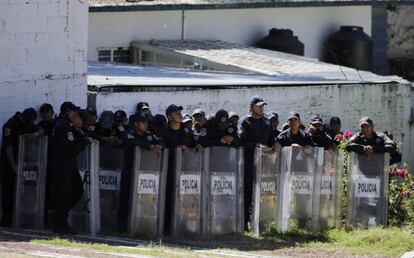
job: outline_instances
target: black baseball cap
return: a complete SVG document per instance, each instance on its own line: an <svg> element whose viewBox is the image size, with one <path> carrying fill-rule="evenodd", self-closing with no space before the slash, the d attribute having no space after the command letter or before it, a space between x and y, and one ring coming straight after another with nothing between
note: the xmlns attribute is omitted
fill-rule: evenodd
<svg viewBox="0 0 414 258"><path fill-rule="evenodd" d="M330 125L336 124L340 125L341 123L341 119L339 117L335 116L331 118L330 121Z"/></svg>
<svg viewBox="0 0 414 258"><path fill-rule="evenodd" d="M80 107L76 106L76 105L69 101L62 103L61 108L60 106L60 111L63 113L71 111L75 111L80 110Z"/></svg>
<svg viewBox="0 0 414 258"><path fill-rule="evenodd" d="M371 118L369 117L362 117L359 122L360 126L364 124L373 125L373 122Z"/></svg>
<svg viewBox="0 0 414 258"><path fill-rule="evenodd" d="M35 109L31 107L32 108L28 108L23 111L23 117L28 120L33 122L34 121L37 119L37 113Z"/></svg>
<svg viewBox="0 0 414 258"><path fill-rule="evenodd" d="M251 98L250 106L251 105L260 106L267 105L267 103L263 100L264 99L258 96L255 96Z"/></svg>
<svg viewBox="0 0 414 258"><path fill-rule="evenodd" d="M89 113L91 115L96 116L97 114L97 113L96 109L92 107L88 107L85 111Z"/></svg>
<svg viewBox="0 0 414 258"><path fill-rule="evenodd" d="M152 120L152 123L156 125L162 125L160 126L166 125L167 121L166 117L164 115L160 114L156 114L156 116L155 114Z"/></svg>
<svg viewBox="0 0 414 258"><path fill-rule="evenodd" d="M278 113L274 112L268 112L267 114L267 118L270 119L274 118L279 119L279 117Z"/></svg>
<svg viewBox="0 0 414 258"><path fill-rule="evenodd" d="M298 113L294 111L290 112L289 112L288 116L288 120L293 119L300 119L300 117L299 113Z"/></svg>
<svg viewBox="0 0 414 258"><path fill-rule="evenodd" d="M215 115L215 120L216 118L218 128L221 130L223 130L228 127L229 123L229 115L227 111L222 109L222 110L217 111Z"/></svg>
<svg viewBox="0 0 414 258"><path fill-rule="evenodd" d="M168 106L166 110L166 116L167 116L174 112L181 111L183 110L183 107L182 106L178 106L174 104L172 104Z"/></svg>
<svg viewBox="0 0 414 258"><path fill-rule="evenodd" d="M315 117L314 115L311 119L310 123L313 124L323 124L323 121L321 117L317 115Z"/></svg>
<svg viewBox="0 0 414 258"><path fill-rule="evenodd" d="M146 102L139 102L137 105L136 110L138 111L146 109L149 109L149 104Z"/></svg>
<svg viewBox="0 0 414 258"><path fill-rule="evenodd" d="M114 114L114 120L118 122L125 120L127 117L127 115L125 111L121 110L117 110Z"/></svg>
<svg viewBox="0 0 414 258"><path fill-rule="evenodd" d="M129 119L131 124L133 124L137 122L140 122L149 121L149 117L146 115L142 113L137 113L139 114L135 114L131 116L130 117Z"/></svg>
<svg viewBox="0 0 414 258"><path fill-rule="evenodd" d="M111 111L106 110L101 113L99 120L100 125L105 129L112 129L113 124L113 120L114 116L113 112Z"/></svg>
<svg viewBox="0 0 414 258"><path fill-rule="evenodd" d="M48 103L43 103L45 104L42 104L39 110L41 114L42 113L52 111L53 111L53 107L52 105Z"/></svg>

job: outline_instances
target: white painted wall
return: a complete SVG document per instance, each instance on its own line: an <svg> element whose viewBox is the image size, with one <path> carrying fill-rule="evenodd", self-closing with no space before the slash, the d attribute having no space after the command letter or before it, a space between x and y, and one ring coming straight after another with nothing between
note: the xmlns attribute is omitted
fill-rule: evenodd
<svg viewBox="0 0 414 258"><path fill-rule="evenodd" d="M344 7L326 7L292 8L241 9L213 10L199 10L185 11L185 23L184 30L186 39L217 39L237 43L251 45L268 34L268 30L274 27L292 29L299 38L305 45L305 56L320 58L321 54L321 48L326 37L338 30L340 25L355 25L362 26L367 34L371 35L371 6L346 6ZM102 47L128 47L133 40L167 39L181 39L182 11L151 11L149 12L123 12L89 13L89 31L88 60L97 62L97 48Z"/></svg>
<svg viewBox="0 0 414 258"><path fill-rule="evenodd" d="M410 85L396 84L386 84L364 85L357 84L353 85L307 86L297 87L285 86L261 88L219 89L174 91L157 89L133 93L101 93L97 95L96 101L97 111L122 109L133 113L136 105L139 101L147 101L154 113L164 114L166 106L173 103L183 105L185 114L198 107L202 107L208 114L213 113L222 108L235 111L242 115L247 114L250 97L254 95L261 95L268 104L267 111L275 111L279 113L281 123L286 120L288 112L294 110L300 113L304 124L308 123L312 115L320 114L326 123L332 115L339 115L343 122L343 129L358 130L358 121L363 116L370 116L374 121L376 130L392 132L396 141L403 146L404 159L410 161L414 166L414 146L413 142L414 130L408 123L410 117L411 97L414 88Z"/></svg>
<svg viewBox="0 0 414 258"><path fill-rule="evenodd" d="M31 106L38 108L43 102L48 102L54 105L57 111L61 103L66 100L70 100L82 105L86 105L87 39L88 10L87 1L59 0L32 0L28 1L18 0L0 0L0 123L2 124L17 111Z"/></svg>

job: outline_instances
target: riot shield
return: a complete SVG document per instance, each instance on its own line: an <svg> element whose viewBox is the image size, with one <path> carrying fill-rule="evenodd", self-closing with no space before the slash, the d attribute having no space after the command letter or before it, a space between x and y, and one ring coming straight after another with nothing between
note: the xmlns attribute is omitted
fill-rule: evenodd
<svg viewBox="0 0 414 258"><path fill-rule="evenodd" d="M203 192L203 202L207 208L203 209L208 213L204 216L203 227L203 235L210 236L235 233L243 233L244 229L244 214L243 210L244 206L243 179L244 163L243 148L238 149L226 147L213 147L205 149L204 155L205 177L206 183Z"/></svg>
<svg viewBox="0 0 414 258"><path fill-rule="evenodd" d="M117 223L120 195L121 173L123 165L123 149L118 146L110 144L101 144L100 145L99 183L100 195L100 203L101 229L103 233L113 233L118 232L118 223Z"/></svg>
<svg viewBox="0 0 414 258"><path fill-rule="evenodd" d="M348 197L347 228L368 228L378 226L386 226L387 222L388 177L389 155L387 154L375 154L370 156L354 153L350 153L348 163Z"/></svg>
<svg viewBox="0 0 414 258"><path fill-rule="evenodd" d="M281 219L279 231L293 230L297 228L303 228L313 231L317 231L319 227L319 195L320 191L314 191L314 189L320 189L323 158L323 148L303 148L305 147L296 148L286 147L282 149L281 160L281 179L283 182L280 193L282 200L281 210L279 210Z"/></svg>
<svg viewBox="0 0 414 258"><path fill-rule="evenodd" d="M334 228L340 226L341 218L341 201L343 189L342 177L344 164L344 154L343 150L330 151L324 151L323 166L319 191L320 192L315 194L320 196L319 203L319 228L322 230Z"/></svg>
<svg viewBox="0 0 414 258"><path fill-rule="evenodd" d="M19 137L19 142L17 162L16 193L13 216L13 226L19 228L29 228L42 229L44 225L45 193L46 189L46 178L47 156L48 141L47 137L35 137L26 135Z"/></svg>
<svg viewBox="0 0 414 258"><path fill-rule="evenodd" d="M131 193L130 212L128 216L128 232L130 236L137 236L158 237L163 233L165 199L167 167L168 163L168 150L165 148L161 154L149 150L145 150L137 147L135 151Z"/></svg>
<svg viewBox="0 0 414 258"><path fill-rule="evenodd" d="M173 237L188 236L195 236L200 237L202 228L201 224L202 214L201 216L202 208L202 193L201 189L203 184L202 178L203 170L203 152L197 152L192 149L188 151L184 152L179 148L176 151L175 172L174 207L172 227Z"/></svg>
<svg viewBox="0 0 414 258"><path fill-rule="evenodd" d="M73 227L83 232L87 232L93 235L100 233L100 224L99 187L99 142L95 140L86 147L84 151L79 154L78 159L78 165L83 185L84 191L80 201L76 205L70 212L69 217L69 224Z"/></svg>
<svg viewBox="0 0 414 258"><path fill-rule="evenodd" d="M280 187L280 152L263 152L261 148L257 148L255 151L255 188L253 204L253 217L252 226L253 232L257 235L263 232L268 231L272 228L278 229L279 221L279 215L278 210L279 200L277 191Z"/></svg>

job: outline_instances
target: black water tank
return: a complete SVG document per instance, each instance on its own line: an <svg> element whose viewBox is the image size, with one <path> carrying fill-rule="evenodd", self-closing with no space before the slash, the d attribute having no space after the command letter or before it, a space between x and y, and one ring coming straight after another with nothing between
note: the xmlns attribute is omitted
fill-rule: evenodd
<svg viewBox="0 0 414 258"><path fill-rule="evenodd" d="M304 54L304 44L300 41L299 41L297 36L294 36L292 30L288 29L276 29L274 28L269 31L269 35L265 37L255 44L257 47L272 50L303 56Z"/></svg>
<svg viewBox="0 0 414 258"><path fill-rule="evenodd" d="M324 60L327 62L355 68L361 70L365 70L370 71L372 66L372 60L373 42L369 36L364 32L362 27L354 26L341 26L339 31L330 36L327 41L324 52Z"/></svg>

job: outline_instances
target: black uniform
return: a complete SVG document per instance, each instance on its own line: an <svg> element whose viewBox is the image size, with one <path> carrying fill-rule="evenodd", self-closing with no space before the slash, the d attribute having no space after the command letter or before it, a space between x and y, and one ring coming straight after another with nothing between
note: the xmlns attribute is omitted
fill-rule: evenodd
<svg viewBox="0 0 414 258"><path fill-rule="evenodd" d="M2 220L1 225L3 226L10 227L12 220L12 213L14 200L15 190L14 191L16 177L16 173L11 165L7 156L6 149L11 147L16 163L18 158L18 142L19 136L29 133L35 132L37 128L35 127L33 123L29 122L23 118L23 114L20 112L18 112L4 124L3 129L2 139L1 162L1 176L2 210Z"/></svg>
<svg viewBox="0 0 414 258"><path fill-rule="evenodd" d="M262 144L267 146L272 147L275 143L273 131L271 127L270 121L264 117L257 119L250 115L248 115L241 119L238 124L238 134L240 138L241 145L245 147L245 153L244 190L245 206L244 213L245 223L245 227L247 227L247 223L251 220L250 219L252 204L254 181L255 176L254 173L254 155L256 146Z"/></svg>
<svg viewBox="0 0 414 258"><path fill-rule="evenodd" d="M151 132L149 130L142 135L137 134L136 132L131 129L123 134L122 143L124 150L124 161L121 178L120 198L119 207L119 214L118 223L120 232L125 232L127 228L127 221L129 210L130 191L131 185L134 154L135 147L138 147L149 150L152 145L160 145L164 146L164 142Z"/></svg>
<svg viewBox="0 0 414 258"><path fill-rule="evenodd" d="M78 154L82 152L89 143L86 133L77 129L73 126L68 118L64 115L57 120L55 130L52 136L51 170L52 174L52 178L51 201L52 205L55 210L55 219L54 223L55 231L62 231L70 229L67 222L69 212L76 204L80 199L83 193L83 188L78 166L77 159Z"/></svg>
<svg viewBox="0 0 414 258"><path fill-rule="evenodd" d="M290 129L287 129L279 134L278 139L277 137L277 142L283 147L291 146L293 144L297 144L301 146L314 146L314 145L310 136L308 133L302 130L299 130L298 134L293 134Z"/></svg>
<svg viewBox="0 0 414 258"><path fill-rule="evenodd" d="M364 146L372 146L374 153L382 153L389 152L391 153L396 151L396 147L392 140L387 136L383 133L373 132L371 139L367 139L362 133L358 133L351 137L346 145L346 150L349 152L355 152L360 154L364 154Z"/></svg>
<svg viewBox="0 0 414 258"><path fill-rule="evenodd" d="M309 134L313 143L315 147L322 147L326 150L335 146L334 141L324 132L319 130L312 134L310 132Z"/></svg>

